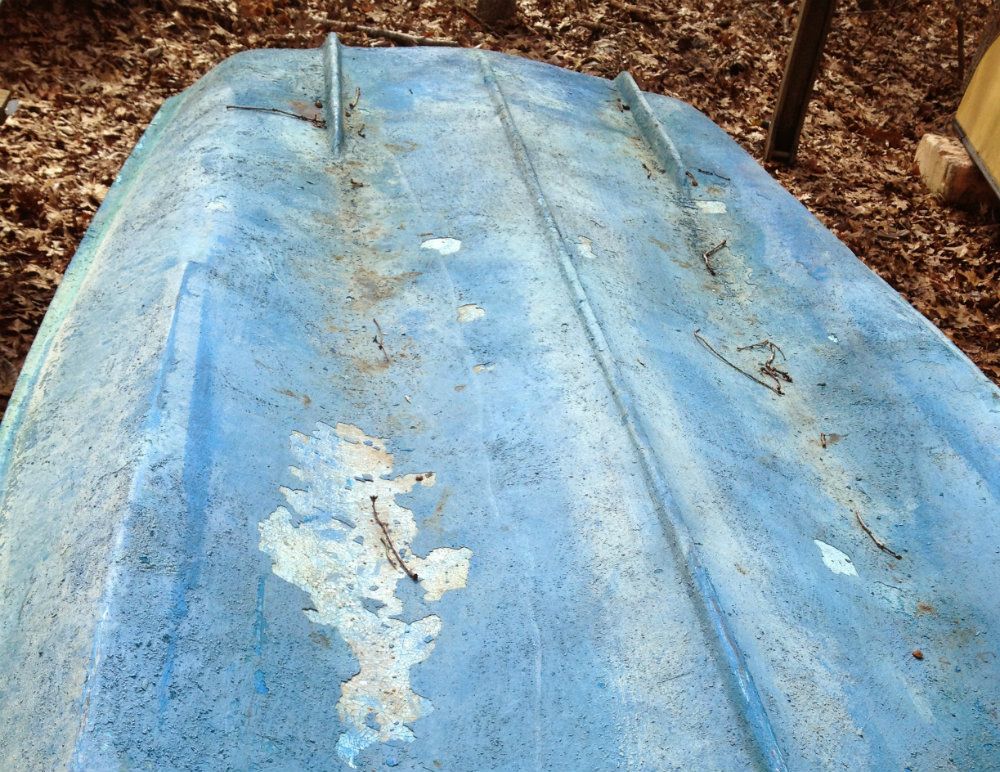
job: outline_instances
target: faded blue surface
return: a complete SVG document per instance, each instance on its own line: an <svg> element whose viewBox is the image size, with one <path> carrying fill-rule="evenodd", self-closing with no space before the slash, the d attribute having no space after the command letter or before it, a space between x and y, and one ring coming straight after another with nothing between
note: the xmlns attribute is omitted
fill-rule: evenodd
<svg viewBox="0 0 1000 772"><path fill-rule="evenodd" d="M1000 393L958 350L863 265L702 114L672 99L639 95L626 77L613 83L495 54L451 49L335 49L246 53L229 60L161 110L97 216L47 316L3 423L0 456L0 768L316 769L614 769L996 769L999 737ZM294 510L286 531L348 545L366 512L337 510L336 497L431 469L436 482L397 496L418 529L406 557L471 553L467 581L433 600L401 573L393 591L403 610L388 621L371 595L358 617L413 629L433 615L441 629L413 645L433 650L404 673L421 708L395 738L344 749L392 710L376 700L362 725L342 714L343 686L361 671L348 628L320 621L326 603L287 578L265 531L284 505ZM320 440L339 423L356 427L395 455L391 476L334 475ZM792 381L777 394L732 369L697 340L695 330L727 360L759 379L764 349L736 350L767 338L779 346ZM320 100L327 127L286 116L225 108L233 104L311 113ZM315 551L301 562L320 585L339 582ZM458 239L458 250L426 248L430 239ZM881 552L856 516L901 559ZM330 505L289 507L300 494Z"/></svg>

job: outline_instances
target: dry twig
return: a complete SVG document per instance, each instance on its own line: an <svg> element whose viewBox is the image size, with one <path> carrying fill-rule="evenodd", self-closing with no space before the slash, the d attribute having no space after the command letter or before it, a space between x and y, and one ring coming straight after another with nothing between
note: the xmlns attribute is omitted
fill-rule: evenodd
<svg viewBox="0 0 1000 772"><path fill-rule="evenodd" d="M864 521L861 516L858 510L853 510L858 523L862 529L871 539L876 546L882 551L888 554L898 560L902 560L902 555L889 548L885 542L878 538Z"/></svg>
<svg viewBox="0 0 1000 772"><path fill-rule="evenodd" d="M782 369L775 364L775 357L779 353L784 361L785 356L781 348L768 339L765 339L756 343L737 348L737 351L743 351L758 348L767 348L770 353L769 359L758 368L761 374L773 380L777 391L782 394L781 382L792 383L793 379L788 372Z"/></svg>
<svg viewBox="0 0 1000 772"><path fill-rule="evenodd" d="M357 86L355 95L353 99L349 101L345 109L345 116L350 117L360 101L361 97L361 88Z"/></svg>
<svg viewBox="0 0 1000 772"><path fill-rule="evenodd" d="M697 171L707 175L711 175L723 180L727 181L731 181L731 178L725 176L712 171L700 168L697 168Z"/></svg>
<svg viewBox="0 0 1000 772"><path fill-rule="evenodd" d="M276 114L290 117L310 123L319 128L325 128L326 124L325 120L319 117L313 116L306 116L276 108L251 106L233 105L226 105L226 109L233 109Z"/></svg>
<svg viewBox="0 0 1000 772"><path fill-rule="evenodd" d="M403 33L397 31L360 25L349 25L352 29L372 37L380 37L398 43L419 46L446 46L455 47L460 46L458 42L448 39L431 38Z"/></svg>
<svg viewBox="0 0 1000 772"><path fill-rule="evenodd" d="M727 246L727 239L724 240L704 253L703 256L704 263L708 271L712 276L716 276L717 274L711 263L711 257L723 248Z"/></svg>
<svg viewBox="0 0 1000 772"><path fill-rule="evenodd" d="M384 345L384 337L382 329L380 325L376 319L372 319L373 322L376 328L376 334L373 341L383 354L387 363L391 363L391 360Z"/></svg>
<svg viewBox="0 0 1000 772"><path fill-rule="evenodd" d="M415 582L419 581L418 575L407 566L393 544L387 525L380 518L376 507L377 495L370 496L374 520L380 528L384 536L383 545L386 549L387 553L387 557L394 566L404 571L409 578Z"/></svg>
<svg viewBox="0 0 1000 772"><path fill-rule="evenodd" d="M755 382L774 392L779 395L785 394L781 389L761 380L752 374L744 370L726 358L709 343L705 338L700 335L700 329L696 329L693 334L700 343L718 358L735 370Z"/></svg>

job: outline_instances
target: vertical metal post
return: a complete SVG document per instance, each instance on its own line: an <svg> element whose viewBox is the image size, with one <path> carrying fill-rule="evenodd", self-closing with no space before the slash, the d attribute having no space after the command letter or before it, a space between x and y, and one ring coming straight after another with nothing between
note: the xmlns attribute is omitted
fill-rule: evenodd
<svg viewBox="0 0 1000 772"><path fill-rule="evenodd" d="M786 64L775 110L769 129L764 158L789 164L794 162L805 113L812 91L835 7L835 0L802 0L793 41Z"/></svg>

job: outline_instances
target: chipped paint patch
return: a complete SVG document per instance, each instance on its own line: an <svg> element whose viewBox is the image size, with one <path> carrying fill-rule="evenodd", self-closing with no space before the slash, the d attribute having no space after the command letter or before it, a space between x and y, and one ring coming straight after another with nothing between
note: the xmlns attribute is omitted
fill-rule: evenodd
<svg viewBox="0 0 1000 772"><path fill-rule="evenodd" d="M372 513L372 495L380 518L405 564L418 576L425 603L439 600L445 592L466 586L471 556L469 548L437 548L422 559L410 550L418 529L412 512L394 501L397 495L410 492L416 485L433 486L436 478L432 471L389 478L394 462L383 439L368 436L358 427L338 423L336 428L320 423L313 434L291 433L291 449L297 465L289 469L304 484L301 490L280 488L288 506L279 506L260 526L260 549L271 556L273 573L308 593L315 609L304 612L314 622L336 628L358 661L358 673L343 684L337 711L344 729L337 742L338 756L353 768L360 753L375 742L413 741L414 734L408 725L432 711L432 703L414 692L410 683L410 668L430 657L443 622L433 614L408 623L398 618L404 606L396 594L397 584L411 581L391 560L381 530Z"/></svg>
<svg viewBox="0 0 1000 772"><path fill-rule="evenodd" d="M457 308L457 320L461 323L468 323L480 319L486 315L486 310L475 304L465 304Z"/></svg>
<svg viewBox="0 0 1000 772"><path fill-rule="evenodd" d="M836 548L819 540L814 540L814 542L821 552L823 562L833 573L854 576L858 576L856 569L851 560L847 555Z"/></svg>
<svg viewBox="0 0 1000 772"><path fill-rule="evenodd" d="M491 371L495 368L493 363L483 363L481 364L477 364L472 367L473 371L478 374Z"/></svg>
<svg viewBox="0 0 1000 772"><path fill-rule="evenodd" d="M442 255L449 255L458 252L461 247L461 241L453 238L446 237L442 238L433 238L425 240L421 244L421 248L436 251Z"/></svg>
<svg viewBox="0 0 1000 772"><path fill-rule="evenodd" d="M723 214L727 212L726 204L721 201L708 201L700 200L695 202L697 206L703 213L710 214Z"/></svg>
<svg viewBox="0 0 1000 772"><path fill-rule="evenodd" d="M592 248L592 241L590 238L583 236L578 236L578 248L580 253L584 258L591 259L596 259L596 256Z"/></svg>

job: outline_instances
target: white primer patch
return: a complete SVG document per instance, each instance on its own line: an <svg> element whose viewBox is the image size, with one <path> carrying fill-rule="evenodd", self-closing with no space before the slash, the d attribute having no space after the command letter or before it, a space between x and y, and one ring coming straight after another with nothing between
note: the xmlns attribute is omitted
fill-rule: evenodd
<svg viewBox="0 0 1000 772"><path fill-rule="evenodd" d="M461 247L461 241L450 237L433 238L423 241L421 245L421 249L428 249L436 251L442 255L449 255L457 252Z"/></svg>
<svg viewBox="0 0 1000 772"><path fill-rule="evenodd" d="M578 247L580 254L585 258L595 260L598 259L592 249L592 241L590 238L583 236L578 236Z"/></svg>
<svg viewBox="0 0 1000 772"><path fill-rule="evenodd" d="M849 556L834 547L819 540L814 540L814 542L821 552L823 562L833 573L854 576L858 576L857 572Z"/></svg>
<svg viewBox="0 0 1000 772"><path fill-rule="evenodd" d="M385 538L373 514L371 496L376 496L375 509L407 567L418 575L425 603L439 600L446 591L466 587L472 551L466 548L437 548L421 559L410 551L418 529L412 512L395 502L396 495L408 493L418 483L428 488L436 483L433 471L389 478L394 462L383 440L365 435L360 428L342 423L333 428L320 422L312 435L291 433L291 450L297 464L292 474L304 483L301 490L280 489L289 507L279 506L260 526L260 549L271 556L273 573L308 593L315 608L304 613L314 622L335 627L358 660L359 672L343 684L337 711L345 730L337 740L337 753L353 769L360 753L375 742L412 741L415 735L408 725L433 710L431 702L412 691L410 668L430 657L443 622L433 614L409 623L396 618L404 608L396 593L398 582L412 582L390 559Z"/></svg>
<svg viewBox="0 0 1000 772"><path fill-rule="evenodd" d="M707 214L721 214L726 213L727 209L726 204L721 201L708 201L700 200L695 202L698 208L703 212Z"/></svg>
<svg viewBox="0 0 1000 772"><path fill-rule="evenodd" d="M468 323L480 319L486 315L486 310L475 304L465 304L457 308L457 320L461 323Z"/></svg>

